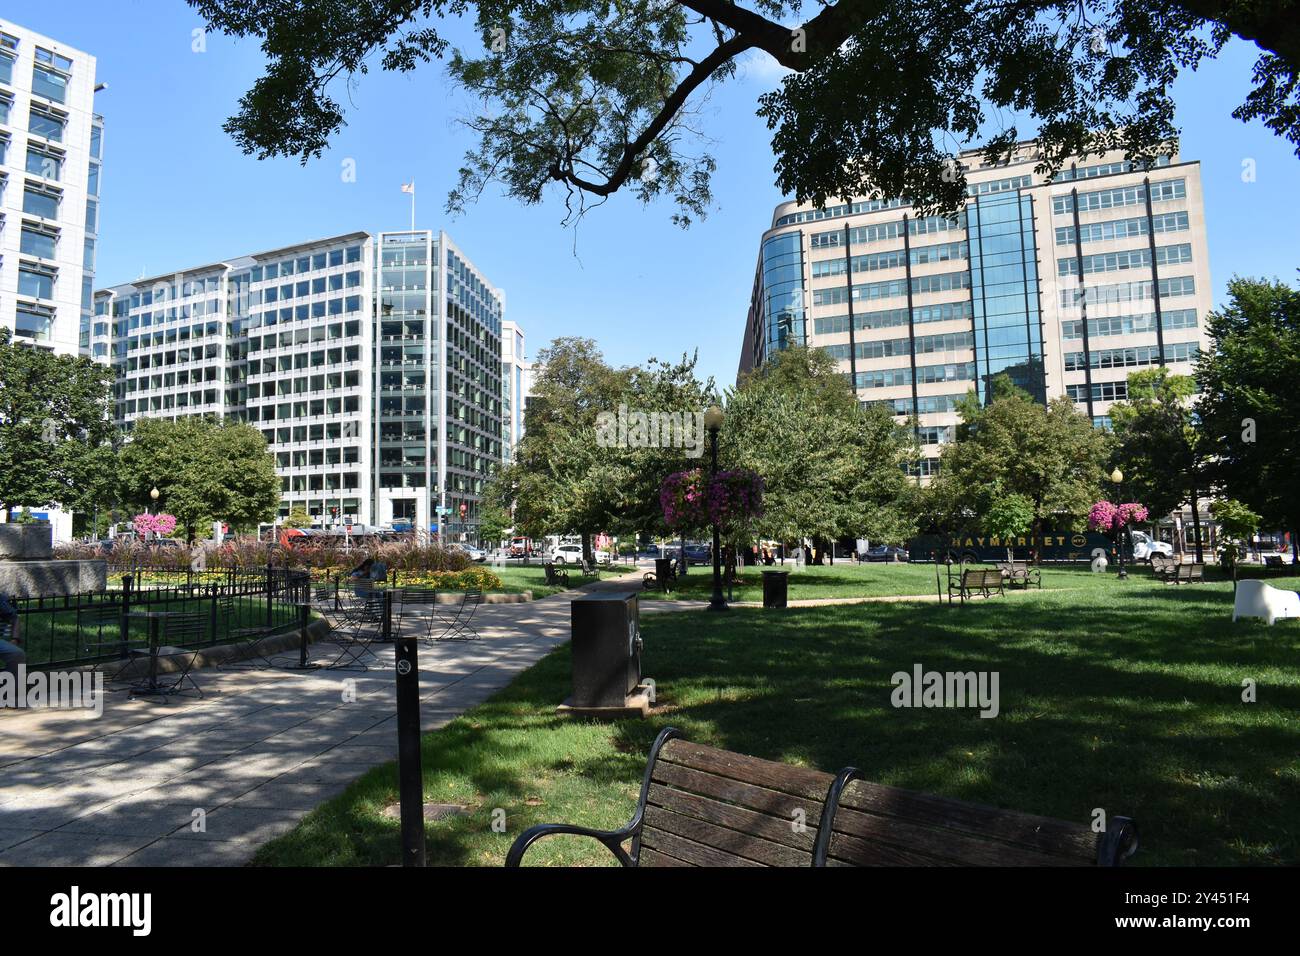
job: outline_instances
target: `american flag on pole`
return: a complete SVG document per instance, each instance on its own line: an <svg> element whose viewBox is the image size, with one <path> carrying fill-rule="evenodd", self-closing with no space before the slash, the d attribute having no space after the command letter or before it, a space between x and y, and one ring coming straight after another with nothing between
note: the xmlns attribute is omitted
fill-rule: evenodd
<svg viewBox="0 0 1300 956"><path fill-rule="evenodd" d="M403 183L401 186L401 192L406 193L414 194L415 190L415 184L413 180L412 182L408 183Z"/></svg>

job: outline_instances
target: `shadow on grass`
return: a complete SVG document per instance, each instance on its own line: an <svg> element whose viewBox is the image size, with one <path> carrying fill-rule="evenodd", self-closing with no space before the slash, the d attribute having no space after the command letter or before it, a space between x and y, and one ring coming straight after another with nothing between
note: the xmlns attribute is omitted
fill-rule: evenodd
<svg viewBox="0 0 1300 956"><path fill-rule="evenodd" d="M645 673L657 681L660 711L652 720L606 724L558 719L552 710L570 684L568 648L559 648L493 699L425 738L426 800L471 805L470 815L429 824L430 861L441 865L499 864L513 837L536 821L619 826L632 811L649 744L662 725L679 725L692 740L832 771L851 763L878 782L1088 823L1096 809L1136 817L1143 832L1142 864L1277 864L1300 860L1295 813L1300 797L1300 623L1230 622L1231 589L1218 584L1175 589L1138 578L1122 583L1111 579L1102 586L957 606L911 603L821 607L772 612L737 610L726 616L687 613L644 619ZM397 857L397 822L375 817L396 795L396 776L392 766L374 772L258 857L266 863L392 863ZM925 670L997 672L1000 715L986 720L974 709L902 709L891 706L892 676L919 663ZM605 851L584 841L554 840L538 845L537 862L601 864ZM505 810L506 833L491 830L492 810ZM1254 681L1256 702L1242 702L1244 680Z"/></svg>

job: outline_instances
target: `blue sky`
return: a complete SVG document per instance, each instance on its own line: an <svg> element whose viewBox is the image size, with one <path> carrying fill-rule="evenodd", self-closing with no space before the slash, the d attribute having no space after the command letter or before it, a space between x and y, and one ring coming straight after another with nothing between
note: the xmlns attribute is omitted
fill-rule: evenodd
<svg viewBox="0 0 1300 956"><path fill-rule="evenodd" d="M106 124L98 287L356 229L403 229L409 224L409 200L398 187L413 177L417 183L417 226L444 229L507 295L507 315L525 328L531 355L556 335L595 337L609 360L622 365L699 349L701 371L729 385L734 378L760 234L770 223L772 208L782 198L774 185L768 132L754 113L757 95L778 83L778 69L771 62L752 61L740 79L717 89L702 110L718 166L713 213L684 232L672 224L670 202L644 207L630 196L617 196L587 217L576 232L559 224L564 212L559 196L529 209L489 194L459 219L448 219L441 209L471 135L454 121L469 110L462 94L450 90L440 63L403 76L375 72L361 78L350 94L349 124L322 158L303 167L295 160L258 160L243 155L220 127L261 69L257 44L210 35L203 54L192 51L192 31L202 24L184 0L5 0L5 17L98 56L99 81L110 85L96 100ZM1256 48L1235 41L1218 61L1180 79L1174 88L1184 158L1201 160L1216 305L1234 273L1294 279L1300 260L1300 160L1261 124L1243 124L1229 116L1246 91ZM356 182L343 182L343 161L356 161ZM1242 163L1254 159L1256 181L1243 182Z"/></svg>

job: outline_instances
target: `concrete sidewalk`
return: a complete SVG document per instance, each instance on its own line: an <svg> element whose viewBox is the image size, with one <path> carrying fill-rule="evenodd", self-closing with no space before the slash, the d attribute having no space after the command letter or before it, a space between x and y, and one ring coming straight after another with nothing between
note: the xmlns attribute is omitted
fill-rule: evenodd
<svg viewBox="0 0 1300 956"><path fill-rule="evenodd" d="M365 672L204 670L196 673L206 695L204 699L173 698L169 704L129 699L123 689L110 689L101 719L71 711L0 711L0 866L59 865L241 865L249 860L260 845L292 828L306 812L337 794L364 771L396 757L397 742L391 648ZM569 600L583 592L638 590L639 572L528 603L481 606L474 621L483 641L449 641L419 648L423 729L435 730L510 683L516 675L569 638ZM314 660L330 660L331 646L314 647ZM693 609L689 606L653 607L647 601L645 612ZM356 694L353 703L343 700L349 688Z"/></svg>

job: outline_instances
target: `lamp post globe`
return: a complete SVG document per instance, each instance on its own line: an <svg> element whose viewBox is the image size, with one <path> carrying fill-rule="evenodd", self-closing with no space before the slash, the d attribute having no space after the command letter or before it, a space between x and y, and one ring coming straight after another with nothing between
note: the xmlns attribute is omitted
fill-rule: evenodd
<svg viewBox="0 0 1300 956"><path fill-rule="evenodd" d="M1128 576L1124 563L1124 537L1126 529L1122 525L1116 528L1116 548L1118 560L1118 579L1126 580ZM1115 484L1118 498L1119 488L1123 480L1123 473L1117 465L1109 475L1111 482Z"/></svg>

